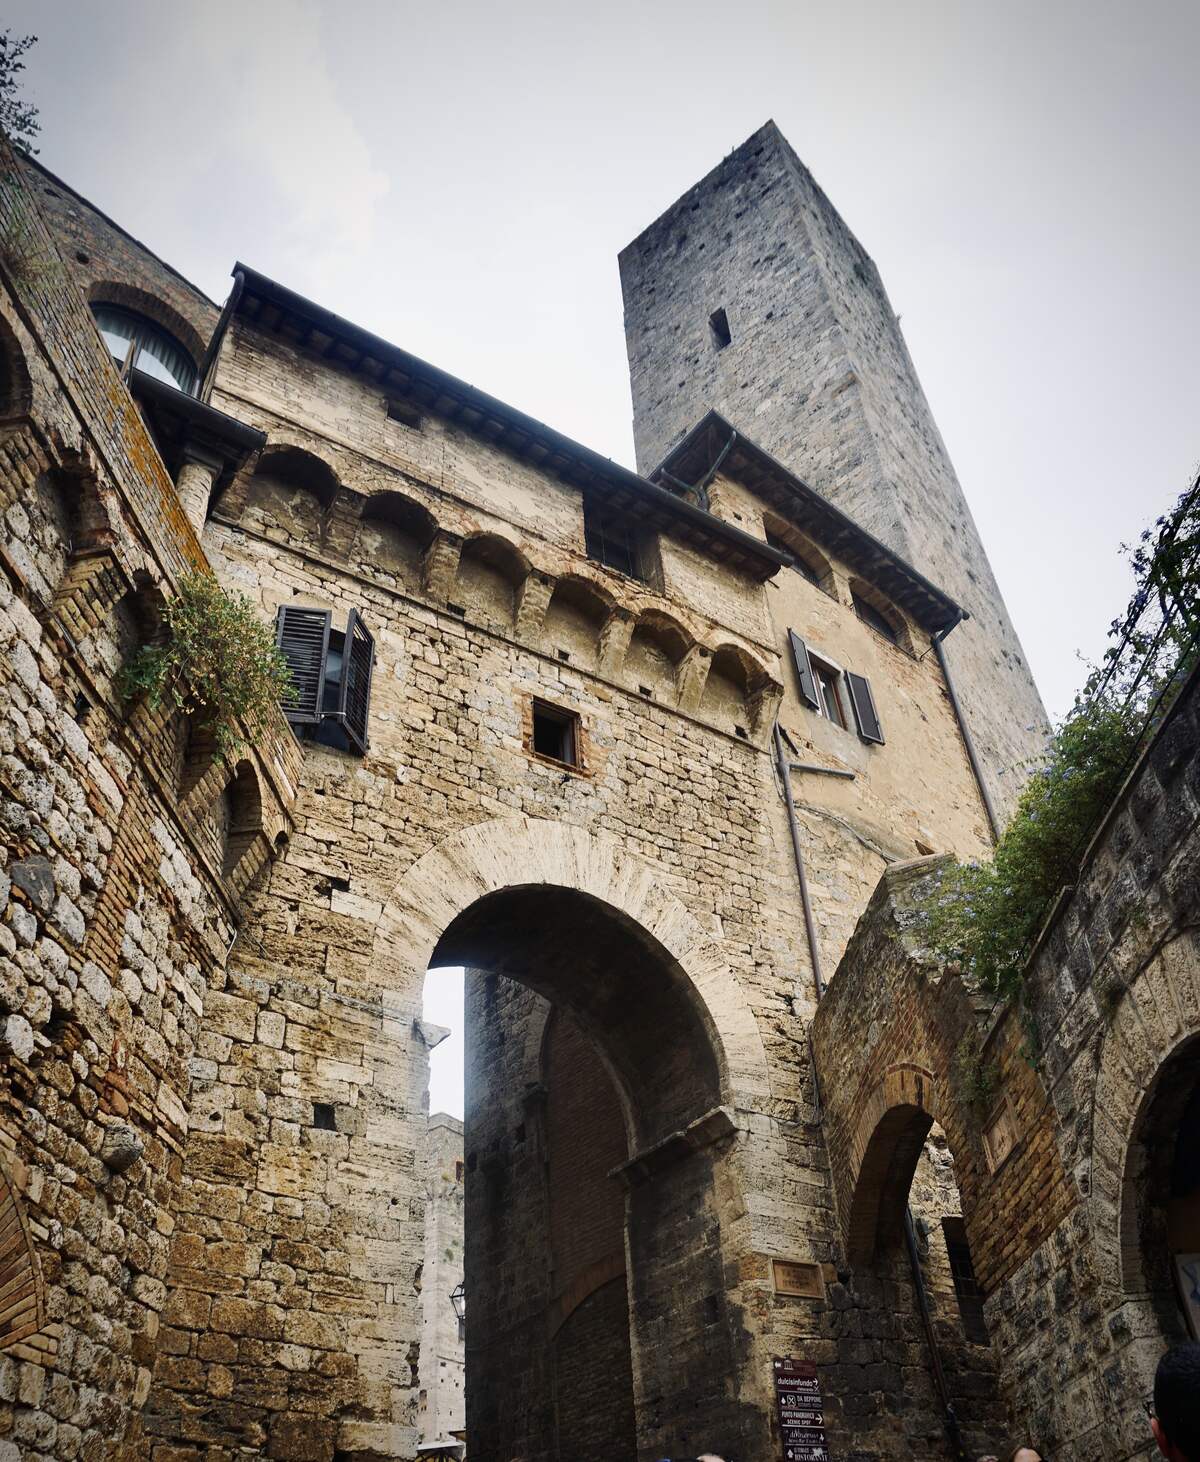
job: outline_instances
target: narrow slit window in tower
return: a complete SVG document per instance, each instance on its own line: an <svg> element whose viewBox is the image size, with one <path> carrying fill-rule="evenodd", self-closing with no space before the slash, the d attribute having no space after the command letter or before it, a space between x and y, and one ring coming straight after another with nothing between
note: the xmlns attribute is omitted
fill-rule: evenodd
<svg viewBox="0 0 1200 1462"><path fill-rule="evenodd" d="M720 307L709 316L709 323L717 350L723 349L731 343L731 333L726 311L724 307Z"/></svg>

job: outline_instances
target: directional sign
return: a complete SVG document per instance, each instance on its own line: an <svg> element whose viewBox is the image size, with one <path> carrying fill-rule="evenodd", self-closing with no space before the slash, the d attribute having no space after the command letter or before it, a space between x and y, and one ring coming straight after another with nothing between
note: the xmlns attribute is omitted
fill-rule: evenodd
<svg viewBox="0 0 1200 1462"><path fill-rule="evenodd" d="M784 1462L830 1462L824 1423L824 1410L816 1368L813 1363L790 1358L774 1358L772 1364Z"/></svg>

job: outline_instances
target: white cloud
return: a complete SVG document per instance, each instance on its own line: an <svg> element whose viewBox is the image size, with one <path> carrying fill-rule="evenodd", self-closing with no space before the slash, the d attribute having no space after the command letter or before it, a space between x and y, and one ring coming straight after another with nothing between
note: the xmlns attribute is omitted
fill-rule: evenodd
<svg viewBox="0 0 1200 1462"><path fill-rule="evenodd" d="M352 99L341 96L329 63L325 29L338 23L339 9L325 9L309 0L272 0L249 5L217 0L191 12L187 46L193 49L201 70L215 77L209 121L213 149L245 159L272 196L277 213L274 245L290 277L310 286L331 271L352 268L373 246L378 208L389 187L388 174L374 162L370 145L352 117Z"/></svg>

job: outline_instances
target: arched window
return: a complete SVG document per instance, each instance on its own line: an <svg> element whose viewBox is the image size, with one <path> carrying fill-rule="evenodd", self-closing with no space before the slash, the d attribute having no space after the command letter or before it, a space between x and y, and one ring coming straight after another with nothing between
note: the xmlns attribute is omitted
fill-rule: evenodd
<svg viewBox="0 0 1200 1462"><path fill-rule="evenodd" d="M92 306L94 318L104 340L119 365L125 364L131 344L137 349L132 365L188 394L194 394L197 370L185 348L172 335L143 316L118 306L100 303Z"/></svg>

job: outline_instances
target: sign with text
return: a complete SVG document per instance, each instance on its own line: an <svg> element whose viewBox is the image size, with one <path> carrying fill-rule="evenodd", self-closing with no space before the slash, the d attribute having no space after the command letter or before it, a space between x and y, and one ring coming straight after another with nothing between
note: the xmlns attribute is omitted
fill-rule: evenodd
<svg viewBox="0 0 1200 1462"><path fill-rule="evenodd" d="M824 1411L816 1368L813 1363L789 1358L774 1358L772 1364L784 1462L830 1462L824 1423Z"/></svg>

